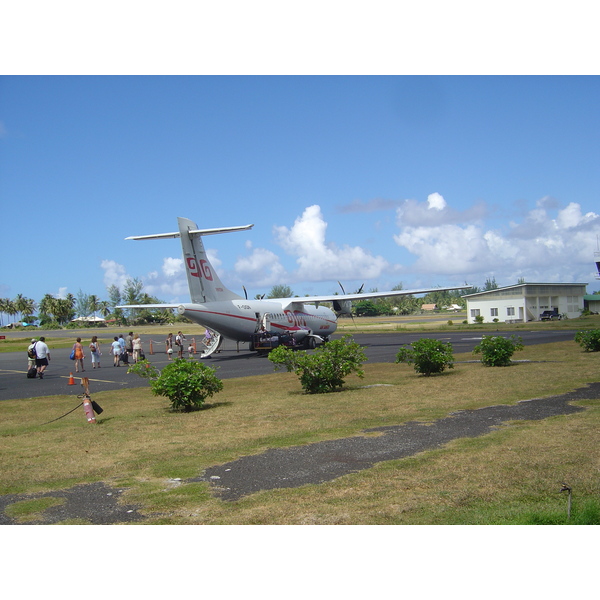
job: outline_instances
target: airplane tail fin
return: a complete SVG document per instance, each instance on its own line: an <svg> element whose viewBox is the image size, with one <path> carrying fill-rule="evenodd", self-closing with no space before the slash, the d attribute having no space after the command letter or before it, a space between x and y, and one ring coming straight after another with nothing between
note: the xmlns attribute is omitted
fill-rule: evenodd
<svg viewBox="0 0 600 600"><path fill-rule="evenodd" d="M201 303L222 300L230 300L240 298L240 296L231 291L224 286L211 264L205 250L202 240L202 235L208 235L212 233L219 233L231 230L235 230L239 228L230 228L222 230L198 230L197 225L190 220L180 217L178 220L184 261L192 303Z"/></svg>
<svg viewBox="0 0 600 600"><path fill-rule="evenodd" d="M201 236L250 229L253 225L212 229L199 230L194 222L188 219L179 217L178 220L179 232L141 236L132 236L125 239L159 239L180 237L182 247L184 264L192 303L202 303L242 298L225 287L212 266L206 253Z"/></svg>

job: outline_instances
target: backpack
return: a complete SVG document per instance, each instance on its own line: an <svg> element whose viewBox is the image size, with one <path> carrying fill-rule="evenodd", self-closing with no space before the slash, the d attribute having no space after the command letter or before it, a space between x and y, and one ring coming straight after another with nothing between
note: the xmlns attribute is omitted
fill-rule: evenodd
<svg viewBox="0 0 600 600"><path fill-rule="evenodd" d="M36 378L37 374L37 369L34 367L33 367L29 369L27 373L27 378Z"/></svg>
<svg viewBox="0 0 600 600"><path fill-rule="evenodd" d="M28 358L34 359L38 356L37 355L35 347L35 343L32 348L27 351Z"/></svg>

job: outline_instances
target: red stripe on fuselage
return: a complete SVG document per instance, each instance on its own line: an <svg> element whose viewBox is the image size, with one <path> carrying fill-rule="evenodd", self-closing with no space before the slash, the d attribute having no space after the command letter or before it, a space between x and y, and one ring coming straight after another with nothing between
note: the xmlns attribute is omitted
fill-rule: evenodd
<svg viewBox="0 0 600 600"><path fill-rule="evenodd" d="M256 323L256 317L245 316L240 314L233 314L224 312L193 308L187 308L186 313L199 313L207 315L213 315L216 317L226 317L241 320L247 322ZM332 333L336 328L336 321L328 319L324 317L296 310L295 314L309 320L316 320L321 323L324 323L327 327L327 334ZM297 329L298 325L291 325L283 324L275 320L271 320L272 327L284 330L293 330ZM234 327L233 322L231 326L225 324L221 326L228 332L223 331L222 334L237 339L229 333L230 327ZM245 339L254 332L249 330L248 332L239 332L238 339ZM314 334L324 333L317 328L308 327L305 329L312 329ZM213 323L209 325L203 325L212 327L218 331L220 325ZM333 328L333 331L328 331Z"/></svg>

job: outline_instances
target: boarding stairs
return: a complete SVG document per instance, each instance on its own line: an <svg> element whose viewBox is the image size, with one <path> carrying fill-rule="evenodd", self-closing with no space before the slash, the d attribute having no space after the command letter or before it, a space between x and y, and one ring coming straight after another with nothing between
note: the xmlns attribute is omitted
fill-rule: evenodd
<svg viewBox="0 0 600 600"><path fill-rule="evenodd" d="M223 339L222 335L218 332L210 329L211 338L207 343L205 338L203 339L200 345L197 349L200 358L206 358L219 350L222 344Z"/></svg>

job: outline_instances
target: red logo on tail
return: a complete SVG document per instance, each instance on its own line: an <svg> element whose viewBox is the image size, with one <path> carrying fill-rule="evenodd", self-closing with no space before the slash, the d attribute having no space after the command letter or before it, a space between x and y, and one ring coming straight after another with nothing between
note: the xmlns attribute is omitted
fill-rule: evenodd
<svg viewBox="0 0 600 600"><path fill-rule="evenodd" d="M206 280L211 281L213 280L212 272L208 263L206 260L199 260L199 265L196 259L192 257L188 257L186 260L189 271L192 276L197 277L204 277Z"/></svg>

